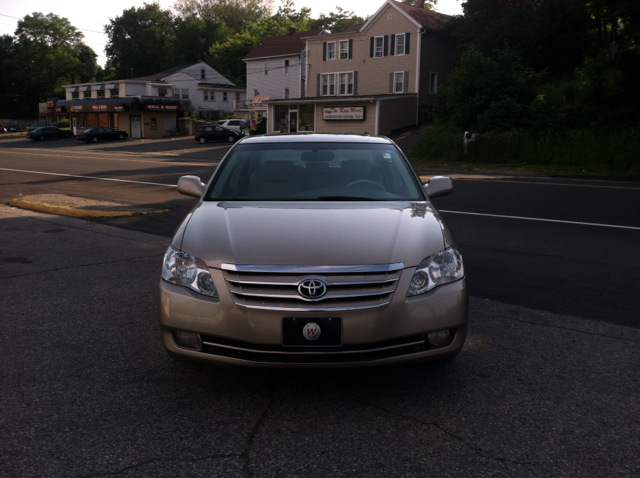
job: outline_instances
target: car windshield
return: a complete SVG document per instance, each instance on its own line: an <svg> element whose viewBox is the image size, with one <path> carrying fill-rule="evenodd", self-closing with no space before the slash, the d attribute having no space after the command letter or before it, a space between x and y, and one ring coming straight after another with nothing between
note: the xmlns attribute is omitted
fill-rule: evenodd
<svg viewBox="0 0 640 478"><path fill-rule="evenodd" d="M204 200L274 201L423 201L425 197L421 186L403 156L393 144L347 143L323 143L238 144L222 162L206 195Z"/></svg>

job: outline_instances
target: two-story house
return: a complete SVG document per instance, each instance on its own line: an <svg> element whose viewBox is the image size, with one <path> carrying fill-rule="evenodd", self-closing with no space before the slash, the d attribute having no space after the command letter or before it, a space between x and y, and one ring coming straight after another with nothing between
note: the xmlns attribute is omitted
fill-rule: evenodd
<svg viewBox="0 0 640 478"><path fill-rule="evenodd" d="M362 25L355 25L343 32L327 35L303 37L306 43L306 84L300 98L280 99L271 98L268 102L268 132L295 132L299 131L364 133L387 136L394 130L420 123L430 114L438 87L444 83L447 73L453 68L454 46L450 37L444 33L443 26L451 17L436 12L390 0L386 0L380 9Z"/></svg>
<svg viewBox="0 0 640 478"><path fill-rule="evenodd" d="M76 134L88 128L99 126L109 127L126 131L133 138L157 138L173 133L177 130L177 117L191 112L199 116L214 117L233 112L236 102L242 101L246 95L244 87L237 87L204 62L178 67L147 76L112 81L65 85L65 99L57 103L70 117L72 131Z"/></svg>
<svg viewBox="0 0 640 478"><path fill-rule="evenodd" d="M306 87L306 44L303 38L317 36L327 32L321 29L310 31L298 32L291 27L288 34L269 37L265 38L242 59L246 63L247 93L249 97L261 96L265 99L278 99L301 98Z"/></svg>

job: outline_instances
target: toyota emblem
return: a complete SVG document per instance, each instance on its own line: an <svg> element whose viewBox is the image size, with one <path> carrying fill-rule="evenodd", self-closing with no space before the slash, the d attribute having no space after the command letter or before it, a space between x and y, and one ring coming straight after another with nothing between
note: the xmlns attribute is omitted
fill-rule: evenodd
<svg viewBox="0 0 640 478"><path fill-rule="evenodd" d="M298 291L301 297L311 300L318 299L324 296L327 291L327 287L325 282L319 279L305 279L299 283L298 287Z"/></svg>
<svg viewBox="0 0 640 478"><path fill-rule="evenodd" d="M321 334L321 330L318 324L312 322L308 322L303 328L303 335L306 339L310 341L314 341L318 339Z"/></svg>

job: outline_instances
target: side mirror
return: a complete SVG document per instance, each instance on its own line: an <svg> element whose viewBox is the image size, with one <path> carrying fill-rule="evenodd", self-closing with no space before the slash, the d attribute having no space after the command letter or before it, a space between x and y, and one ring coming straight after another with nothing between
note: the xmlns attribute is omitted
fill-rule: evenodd
<svg viewBox="0 0 640 478"><path fill-rule="evenodd" d="M451 177L441 176L436 176L431 178L429 182L425 187L427 194L427 196L431 198L436 197L447 195L453 193L453 181Z"/></svg>
<svg viewBox="0 0 640 478"><path fill-rule="evenodd" d="M189 175L180 177L177 184L177 188L178 192L184 195L200 198L205 191L206 185L202 183L199 177Z"/></svg>

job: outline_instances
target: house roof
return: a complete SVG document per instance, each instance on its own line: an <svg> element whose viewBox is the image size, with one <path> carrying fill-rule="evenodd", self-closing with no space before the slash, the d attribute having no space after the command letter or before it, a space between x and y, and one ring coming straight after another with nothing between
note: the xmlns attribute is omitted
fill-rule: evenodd
<svg viewBox="0 0 640 478"><path fill-rule="evenodd" d="M393 4L404 12L421 25L428 30L441 30L448 21L451 20L452 16L444 14L427 9L413 6L393 0L388 1Z"/></svg>
<svg viewBox="0 0 640 478"><path fill-rule="evenodd" d="M244 57L244 60L248 60L260 58L289 55L298 54L302 52L305 48L305 42L300 38L319 35L324 30L318 29L316 30L301 32L294 32L290 34L266 37Z"/></svg>
<svg viewBox="0 0 640 478"><path fill-rule="evenodd" d="M141 77L137 77L129 79L124 79L120 81L161 81L161 79L194 65L189 63L188 65L184 65L159 72L154 74Z"/></svg>

